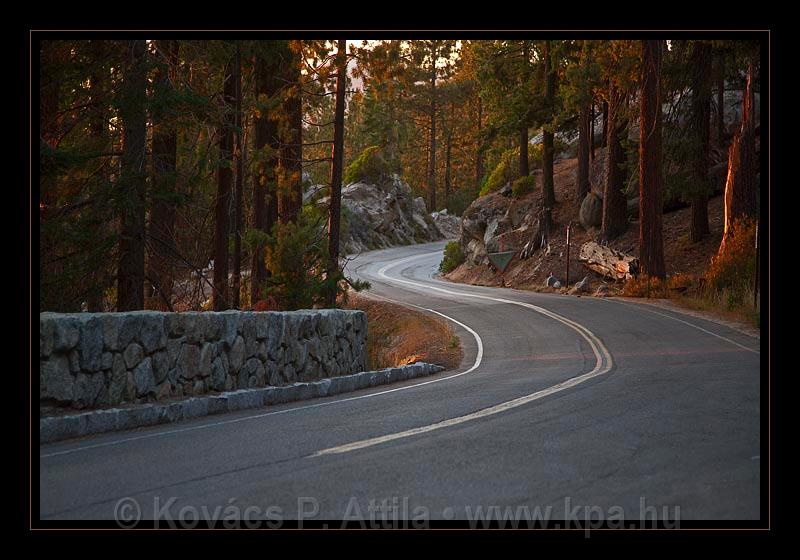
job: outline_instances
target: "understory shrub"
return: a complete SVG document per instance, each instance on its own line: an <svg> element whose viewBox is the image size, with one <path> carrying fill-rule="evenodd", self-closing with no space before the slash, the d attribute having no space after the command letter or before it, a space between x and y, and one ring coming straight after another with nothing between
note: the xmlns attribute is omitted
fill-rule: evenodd
<svg viewBox="0 0 800 560"><path fill-rule="evenodd" d="M512 193L515 198L520 198L530 193L534 192L536 185L536 176L528 175L529 176L517 178L512 184Z"/></svg>
<svg viewBox="0 0 800 560"><path fill-rule="evenodd" d="M343 180L343 184L346 185L356 182L361 182L380 183L398 170L385 157L380 146L369 146L362 151L345 169Z"/></svg>
<svg viewBox="0 0 800 560"><path fill-rule="evenodd" d="M450 241L445 246L443 259L440 264L439 269L442 273L448 273L456 268L465 262L465 256L458 241Z"/></svg>

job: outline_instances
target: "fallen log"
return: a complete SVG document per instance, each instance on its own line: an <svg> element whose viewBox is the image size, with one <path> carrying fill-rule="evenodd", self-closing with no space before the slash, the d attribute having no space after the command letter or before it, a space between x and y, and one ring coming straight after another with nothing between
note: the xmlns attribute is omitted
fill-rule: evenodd
<svg viewBox="0 0 800 560"><path fill-rule="evenodd" d="M605 277L617 280L623 280L630 279L638 273L639 264L638 259L594 242L590 241L582 244L579 254L579 261L589 268Z"/></svg>

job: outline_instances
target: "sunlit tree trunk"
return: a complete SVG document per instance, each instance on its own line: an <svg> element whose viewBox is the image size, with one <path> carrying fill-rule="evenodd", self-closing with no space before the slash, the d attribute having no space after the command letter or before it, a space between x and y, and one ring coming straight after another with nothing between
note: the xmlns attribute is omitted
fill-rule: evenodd
<svg viewBox="0 0 800 560"><path fill-rule="evenodd" d="M753 85L753 67L750 63L747 72L747 81L743 104L742 121L740 129L734 137L729 150L728 172L725 189L724 232L719 254L724 252L726 239L730 236L733 226L737 221L756 218L756 207L757 199L755 185L755 176L758 163L755 153L755 125Z"/></svg>

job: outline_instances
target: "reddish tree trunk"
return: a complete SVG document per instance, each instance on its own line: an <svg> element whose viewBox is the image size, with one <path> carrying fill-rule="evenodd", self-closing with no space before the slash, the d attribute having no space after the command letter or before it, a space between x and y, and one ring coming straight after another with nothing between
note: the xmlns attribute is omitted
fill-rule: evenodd
<svg viewBox="0 0 800 560"><path fill-rule="evenodd" d="M662 218L663 179L662 170L662 133L661 126L662 116L660 83L663 41L659 40L643 40L642 45L642 59L639 157L640 161L639 254L642 271L650 277L665 278L665 269L663 249Z"/></svg>
<svg viewBox="0 0 800 560"><path fill-rule="evenodd" d="M542 166L543 174L543 205L548 213L555 202L553 169L554 147L554 134L545 128L543 131L543 162ZM548 121L552 120L556 80L555 70L552 63L550 51L550 41L548 40L544 43L545 85L545 98L549 116ZM551 126L549 122L546 126Z"/></svg>
<svg viewBox="0 0 800 560"><path fill-rule="evenodd" d="M608 159L604 189L602 217L602 236L607 240L612 240L626 231L628 225L627 218L627 202L623 191L626 177L626 153L621 143L621 139L627 126L627 121L623 113L625 99L618 87L612 83L609 89L607 146L607 155Z"/></svg>
<svg viewBox="0 0 800 560"><path fill-rule="evenodd" d="M730 235L735 221L751 219L756 216L756 201L755 178L758 163L755 153L755 116L753 112L753 98L752 81L753 67L750 63L747 72L747 83L743 103L743 116L740 129L734 137L729 150L729 157L728 174L725 189L724 233L719 253L723 253L726 239Z"/></svg>
<svg viewBox="0 0 800 560"><path fill-rule="evenodd" d="M578 166L576 186L576 203L580 205L590 189L589 173L590 143L590 104L585 104L581 107L579 119L578 160Z"/></svg>

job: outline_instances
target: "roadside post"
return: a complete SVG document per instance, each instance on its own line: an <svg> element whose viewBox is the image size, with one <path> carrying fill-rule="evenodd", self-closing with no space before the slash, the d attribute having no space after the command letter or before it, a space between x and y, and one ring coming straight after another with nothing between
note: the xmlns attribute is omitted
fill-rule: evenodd
<svg viewBox="0 0 800 560"><path fill-rule="evenodd" d="M565 282L565 286L569 289L569 273L570 251L570 236L572 221L567 225L566 234L566 261Z"/></svg>

